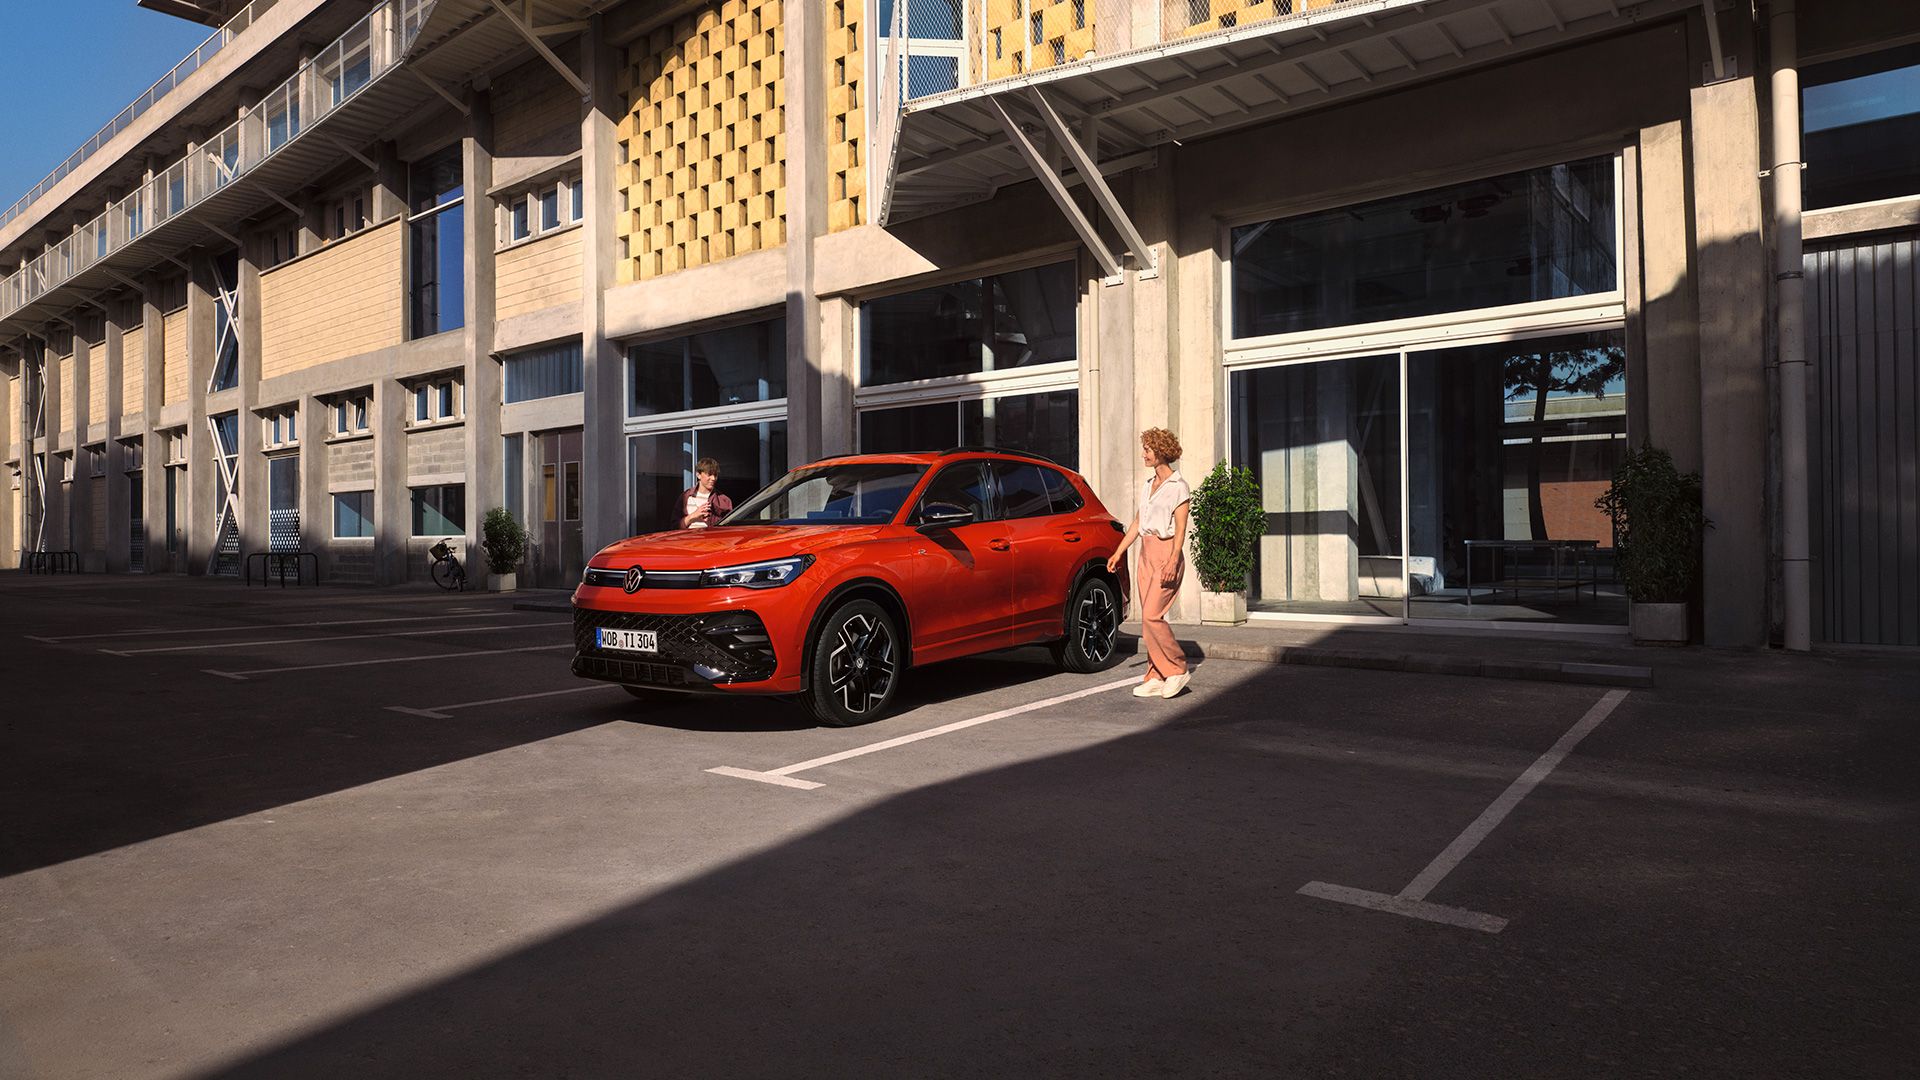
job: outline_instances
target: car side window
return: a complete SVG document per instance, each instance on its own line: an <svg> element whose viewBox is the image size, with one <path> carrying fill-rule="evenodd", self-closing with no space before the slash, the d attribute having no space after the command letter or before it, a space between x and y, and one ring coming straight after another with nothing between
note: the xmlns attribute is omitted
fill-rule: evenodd
<svg viewBox="0 0 1920 1080"><path fill-rule="evenodd" d="M971 513L975 521L991 520L994 516L992 495L984 462L974 461L947 466L936 475L919 501L912 520L916 524L924 522L930 513L961 511Z"/></svg>
<svg viewBox="0 0 1920 1080"><path fill-rule="evenodd" d="M1050 501L1052 514L1072 513L1084 507L1084 499L1066 476L1054 469L1039 468Z"/></svg>
<svg viewBox="0 0 1920 1080"><path fill-rule="evenodd" d="M1040 467L1032 464L1002 460L993 462L993 469L1007 518L1021 518L1045 516L1052 512L1050 499Z"/></svg>

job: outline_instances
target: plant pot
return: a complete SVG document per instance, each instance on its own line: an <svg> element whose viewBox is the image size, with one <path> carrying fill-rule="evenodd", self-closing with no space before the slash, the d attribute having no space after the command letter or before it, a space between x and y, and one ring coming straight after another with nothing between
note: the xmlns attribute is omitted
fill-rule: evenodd
<svg viewBox="0 0 1920 1080"><path fill-rule="evenodd" d="M488 573L487 578L487 591L497 593L508 593L516 591L517 583L517 573L500 574Z"/></svg>
<svg viewBox="0 0 1920 1080"><path fill-rule="evenodd" d="M1239 592L1216 592L1201 590L1201 620L1203 625L1234 626L1246 623L1248 618L1245 593Z"/></svg>
<svg viewBox="0 0 1920 1080"><path fill-rule="evenodd" d="M1629 621L1631 637L1636 644L1683 645L1688 641L1688 611L1686 603L1650 603L1632 602L1629 606Z"/></svg>

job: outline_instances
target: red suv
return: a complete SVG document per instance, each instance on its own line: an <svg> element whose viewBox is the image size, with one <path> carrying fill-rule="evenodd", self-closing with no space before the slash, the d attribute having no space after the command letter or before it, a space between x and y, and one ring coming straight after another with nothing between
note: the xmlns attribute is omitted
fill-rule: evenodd
<svg viewBox="0 0 1920 1080"><path fill-rule="evenodd" d="M670 690L802 695L818 721L839 727L883 716L906 668L1037 642L1049 642L1064 669L1086 672L1112 665L1128 582L1105 567L1123 532L1080 476L1038 456L1003 450L965 448L939 453L866 454L827 459L796 469L742 504L714 527L655 533L617 542L594 555L574 596L575 675L621 683L639 698Z"/></svg>

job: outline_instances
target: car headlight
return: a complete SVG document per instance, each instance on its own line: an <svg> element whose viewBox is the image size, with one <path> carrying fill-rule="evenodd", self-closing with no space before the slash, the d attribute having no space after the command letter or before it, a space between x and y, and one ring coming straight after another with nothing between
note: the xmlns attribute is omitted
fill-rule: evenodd
<svg viewBox="0 0 1920 1080"><path fill-rule="evenodd" d="M625 570L606 569L590 567L583 572L583 584L601 587L624 587Z"/></svg>
<svg viewBox="0 0 1920 1080"><path fill-rule="evenodd" d="M706 570L700 572L699 587L730 588L772 588L787 585L801 574L813 561L811 554L801 556Z"/></svg>

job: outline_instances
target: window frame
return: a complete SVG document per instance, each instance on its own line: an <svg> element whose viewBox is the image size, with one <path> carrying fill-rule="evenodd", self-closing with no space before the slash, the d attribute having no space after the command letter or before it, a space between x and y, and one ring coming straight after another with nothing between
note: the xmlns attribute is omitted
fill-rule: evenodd
<svg viewBox="0 0 1920 1080"><path fill-rule="evenodd" d="M378 508L378 501L372 488L359 488L347 490L329 491L331 515L329 530L331 539L338 540L372 542L377 535L377 524L375 516ZM363 533L343 534L339 531L340 517L340 505L343 498L353 498L363 500L363 511L356 511L368 530Z"/></svg>
<svg viewBox="0 0 1920 1080"><path fill-rule="evenodd" d="M513 186L494 195L496 218L496 252L535 242L544 237L560 234L584 223L584 190L582 173L571 172L532 183ZM546 204L551 199L555 219L550 225L545 218Z"/></svg>
<svg viewBox="0 0 1920 1080"><path fill-rule="evenodd" d="M410 539L437 539L452 535L463 535L467 528L467 509L464 482L455 483L449 482L408 486L409 498L409 509L408 534ZM437 530L429 533L418 532L421 493L431 490L441 492L447 489L458 489L461 493L461 521L457 529L450 532ZM432 508L442 516L446 516L443 502Z"/></svg>
<svg viewBox="0 0 1920 1080"><path fill-rule="evenodd" d="M417 429L452 425L464 422L464 380L458 372L447 372L436 375L426 376L406 384L406 390L412 400L409 409L408 429Z"/></svg>

